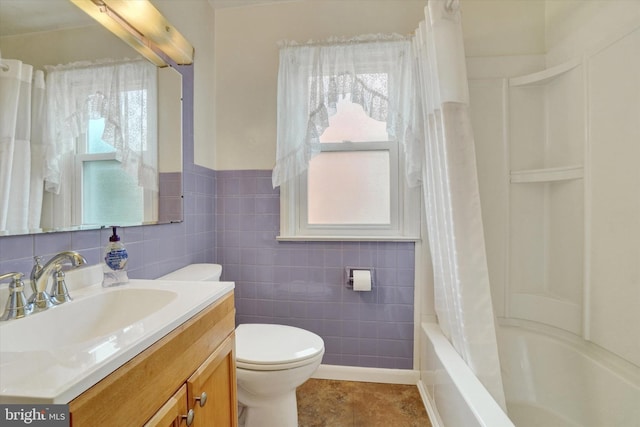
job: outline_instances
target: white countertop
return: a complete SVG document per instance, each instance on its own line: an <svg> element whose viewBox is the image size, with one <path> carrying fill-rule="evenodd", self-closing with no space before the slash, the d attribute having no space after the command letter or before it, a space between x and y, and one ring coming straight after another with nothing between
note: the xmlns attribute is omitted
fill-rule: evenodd
<svg viewBox="0 0 640 427"><path fill-rule="evenodd" d="M95 384L187 320L234 289L234 282L189 282L146 280L131 280L129 284L111 288L103 288L99 285L70 290L73 301L24 318L0 323L0 403L67 403Z"/></svg>

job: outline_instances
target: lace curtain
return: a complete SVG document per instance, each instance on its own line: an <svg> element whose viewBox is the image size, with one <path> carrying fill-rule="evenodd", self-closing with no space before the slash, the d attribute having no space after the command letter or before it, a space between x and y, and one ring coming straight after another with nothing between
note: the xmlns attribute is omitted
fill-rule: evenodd
<svg viewBox="0 0 640 427"><path fill-rule="evenodd" d="M339 99L348 95L353 103L360 104L371 118L387 122L387 134L404 145L406 139L412 137L410 122L412 103L411 91L414 86L413 65L411 41L399 35L371 35L352 39L334 39L319 43L298 44L293 42L286 42L281 45L278 81L278 110L276 164L271 178L274 188L305 171L311 158L320 152L319 138L329 125L328 118L336 112L336 105ZM416 173L411 176L416 176L420 167L410 166Z"/></svg>
<svg viewBox="0 0 640 427"><path fill-rule="evenodd" d="M151 134L156 135L155 110L157 102L157 71L154 65L144 60L116 61L105 60L97 62L81 62L65 65L47 66L47 97L46 110L48 117L47 136L49 152L46 159L45 190L56 194L60 193L63 157L75 149L76 138L85 133L90 119L105 118L105 127L102 140L115 148L116 160L120 161L125 171L138 180L138 184L145 189L157 191L157 150L154 144L146 144Z"/></svg>

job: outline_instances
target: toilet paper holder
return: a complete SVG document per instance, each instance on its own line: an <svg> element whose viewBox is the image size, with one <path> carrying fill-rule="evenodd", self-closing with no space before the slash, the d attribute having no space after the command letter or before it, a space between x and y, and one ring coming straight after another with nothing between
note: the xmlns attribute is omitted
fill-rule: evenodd
<svg viewBox="0 0 640 427"><path fill-rule="evenodd" d="M353 285L354 281L353 276L353 271L356 270L369 271L371 276L371 287L372 285L372 288L375 281L374 274L374 270L375 269L371 268L346 267L345 268L345 277L346 287L350 289L353 289Z"/></svg>

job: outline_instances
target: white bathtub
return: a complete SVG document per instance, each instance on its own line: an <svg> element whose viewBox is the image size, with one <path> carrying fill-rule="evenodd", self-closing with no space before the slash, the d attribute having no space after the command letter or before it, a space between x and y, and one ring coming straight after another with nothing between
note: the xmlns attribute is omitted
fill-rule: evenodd
<svg viewBox="0 0 640 427"><path fill-rule="evenodd" d="M434 427L513 427L514 425L498 404L493 399L443 334L436 323L423 323L420 340L420 365L421 377L418 385L431 420Z"/></svg>
<svg viewBox="0 0 640 427"><path fill-rule="evenodd" d="M640 368L624 361L593 345L584 342L573 335L527 322L501 322L498 334L503 380L509 415L508 417L492 399L442 334L437 324L423 322L421 341L421 372L420 389L435 426L452 427L470 427L474 426L497 427L509 426L526 427L538 426L549 427L579 426L590 427L640 427Z"/></svg>

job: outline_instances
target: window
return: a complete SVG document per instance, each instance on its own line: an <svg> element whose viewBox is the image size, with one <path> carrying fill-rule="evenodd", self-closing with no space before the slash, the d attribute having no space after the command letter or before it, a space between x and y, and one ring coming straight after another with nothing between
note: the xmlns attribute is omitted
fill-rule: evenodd
<svg viewBox="0 0 640 427"><path fill-rule="evenodd" d="M398 214L398 144L389 140L386 130L386 123L368 117L361 106L351 102L349 95L338 101L336 113L329 118L329 126L320 137L321 152L310 160L307 172L300 177L300 233L307 235L327 234L330 230L332 234L340 235L346 232L356 235L378 234L382 231L391 231L393 222L397 222Z"/></svg>
<svg viewBox="0 0 640 427"><path fill-rule="evenodd" d="M283 134L281 126L296 127L290 114L295 115L301 110L309 112L303 127L313 153L305 166L296 176L281 183L281 227L279 240L414 240L419 238L419 192L406 186L404 176L404 153L397 137L388 133L396 124L387 122L394 119L389 112L388 100L399 90L399 80L394 73L399 62L392 60L371 61L362 54L354 58L358 72L337 72L313 76L312 67L299 67L294 71L303 75L286 80L279 76L279 145ZM300 81L307 81L302 95L290 95L297 89L287 85L300 86ZM295 100L309 104L296 107ZM298 59L283 66L304 62ZM283 54L281 50L281 74L283 65Z"/></svg>
<svg viewBox="0 0 640 427"><path fill-rule="evenodd" d="M157 196L158 188L157 167L158 159L156 146L146 141L157 141L157 71L154 65L142 59L128 60L124 59L74 63L47 67L47 147L54 155L47 157L45 168L45 197L49 214L43 215L42 226L54 229L64 228L76 224L94 225L139 223L157 219ZM134 210L127 204L133 201L138 202ZM107 216L107 212L118 212L117 216Z"/></svg>
<svg viewBox="0 0 640 427"><path fill-rule="evenodd" d="M140 223L145 220L145 213L153 212L149 209L145 209L145 204L153 203L154 192L146 191L140 186L135 178L123 170L121 163L116 158L116 151L113 146L103 141L101 137L104 131L104 118L89 120L87 132L79 138L75 160L76 165L75 172L77 176L75 194L80 195L81 203L75 204L75 217L80 219L81 224L119 224Z"/></svg>

